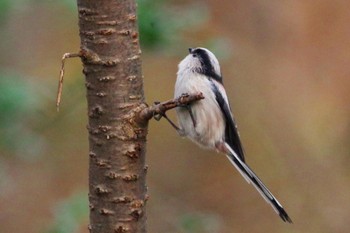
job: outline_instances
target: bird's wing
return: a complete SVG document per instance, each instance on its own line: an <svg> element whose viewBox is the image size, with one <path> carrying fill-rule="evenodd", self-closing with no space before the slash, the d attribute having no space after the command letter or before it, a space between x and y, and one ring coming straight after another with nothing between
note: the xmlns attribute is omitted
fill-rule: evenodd
<svg viewBox="0 0 350 233"><path fill-rule="evenodd" d="M245 162L244 153L236 123L233 116L229 105L227 96L224 88L222 84L221 84L215 80L211 79L212 85L212 87L214 94L215 92L216 100L224 116L226 122L225 137L225 141L238 155L243 162Z"/></svg>

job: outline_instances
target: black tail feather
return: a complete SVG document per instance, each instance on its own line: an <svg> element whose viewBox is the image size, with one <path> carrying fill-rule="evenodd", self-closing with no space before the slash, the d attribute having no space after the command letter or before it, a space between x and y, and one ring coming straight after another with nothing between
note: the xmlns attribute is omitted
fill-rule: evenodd
<svg viewBox="0 0 350 233"><path fill-rule="evenodd" d="M282 206L264 184L258 177L250 168L247 164L242 161L238 155L234 152L230 146L226 143L226 147L230 152L227 156L228 158L241 174L247 181L248 183L252 183L253 185L261 195L272 207L284 222L287 222L292 223L292 221Z"/></svg>

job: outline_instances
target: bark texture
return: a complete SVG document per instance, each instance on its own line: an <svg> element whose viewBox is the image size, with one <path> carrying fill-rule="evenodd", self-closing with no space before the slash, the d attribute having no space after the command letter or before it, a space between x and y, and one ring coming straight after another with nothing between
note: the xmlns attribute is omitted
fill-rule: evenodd
<svg viewBox="0 0 350 233"><path fill-rule="evenodd" d="M147 168L145 164L145 143L147 131L147 121L142 124L136 124L134 120L135 113L144 107L143 82L141 64L136 12L136 5L134 0L78 0L79 22L81 45L79 54L83 62L86 81L89 123L87 127L89 132L89 186L90 220L89 230L93 233L127 233L131 232L144 233L146 229L145 203L147 199L145 180Z"/></svg>

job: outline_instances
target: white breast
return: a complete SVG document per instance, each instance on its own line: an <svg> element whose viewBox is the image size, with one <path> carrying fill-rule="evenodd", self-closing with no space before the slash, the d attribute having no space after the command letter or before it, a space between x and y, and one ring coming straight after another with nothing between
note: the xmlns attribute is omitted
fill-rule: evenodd
<svg viewBox="0 0 350 233"><path fill-rule="evenodd" d="M195 93L202 92L205 98L192 104L191 103L191 108L197 124L195 128L194 125L187 109L182 107L177 109L178 122L180 127L184 132L186 136L201 146L208 148L215 149L216 144L224 140L225 132L225 122L220 108L216 100L215 94L212 90L210 81L204 76L200 74L191 72L182 72L178 74L175 86L175 97L178 97L185 93L191 94Z"/></svg>

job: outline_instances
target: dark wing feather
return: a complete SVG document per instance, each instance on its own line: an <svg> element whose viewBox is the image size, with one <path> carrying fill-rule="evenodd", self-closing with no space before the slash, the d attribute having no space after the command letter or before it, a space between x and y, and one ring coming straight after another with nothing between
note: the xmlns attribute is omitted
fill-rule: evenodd
<svg viewBox="0 0 350 233"><path fill-rule="evenodd" d="M219 90L217 86L222 84L215 84L215 81L211 80L212 82L212 89L216 96L216 99L220 108L221 109L226 121L225 137L225 141L238 155L243 162L245 162L244 153L244 152L239 135L237 127L230 109L229 105Z"/></svg>

